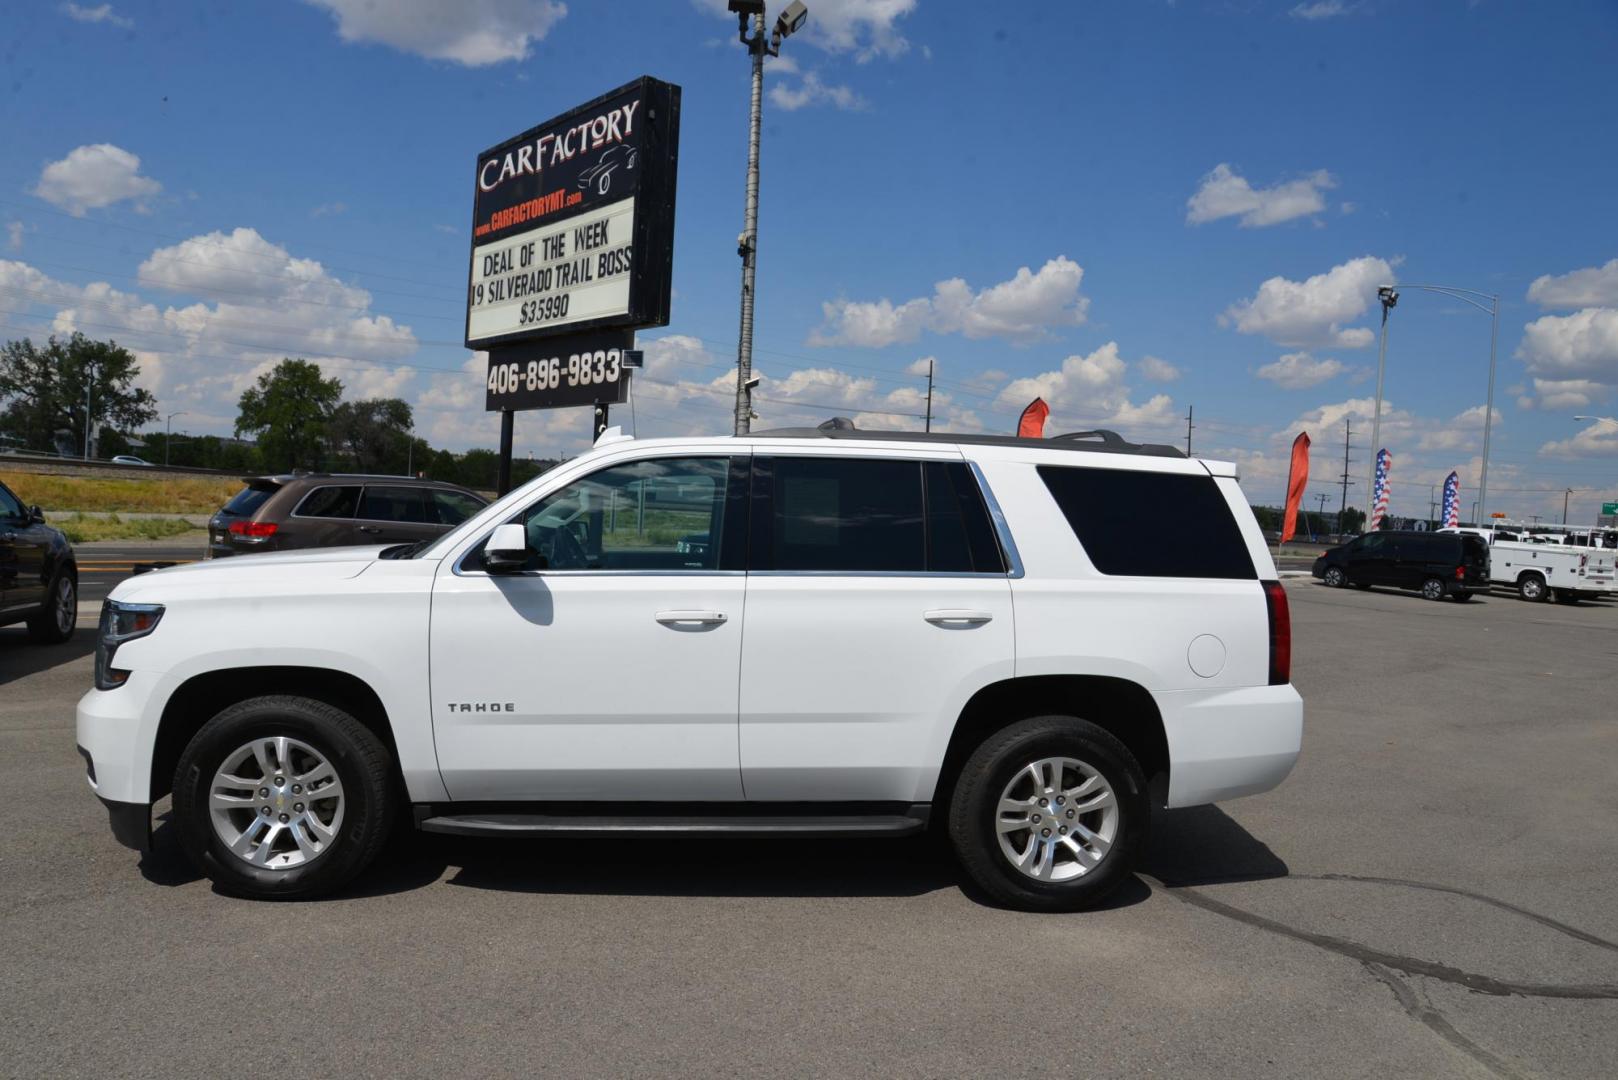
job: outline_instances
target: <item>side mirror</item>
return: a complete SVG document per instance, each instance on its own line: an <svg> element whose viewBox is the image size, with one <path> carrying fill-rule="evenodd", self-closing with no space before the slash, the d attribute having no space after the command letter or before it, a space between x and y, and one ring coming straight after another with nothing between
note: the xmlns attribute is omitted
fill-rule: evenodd
<svg viewBox="0 0 1618 1080"><path fill-rule="evenodd" d="M486 543L482 558L485 569L492 573L510 573L520 570L529 560L526 531L522 524L508 523L497 526Z"/></svg>
<svg viewBox="0 0 1618 1080"><path fill-rule="evenodd" d="M37 523L45 523L45 516L40 506L35 505L30 507L29 512L30 521Z"/></svg>

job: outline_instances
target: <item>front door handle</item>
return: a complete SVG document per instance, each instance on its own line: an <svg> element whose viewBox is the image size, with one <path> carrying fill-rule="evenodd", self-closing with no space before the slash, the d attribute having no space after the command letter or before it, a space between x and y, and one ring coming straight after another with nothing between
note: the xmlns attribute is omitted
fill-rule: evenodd
<svg viewBox="0 0 1618 1080"><path fill-rule="evenodd" d="M923 616L925 620L936 625L979 625L992 621L992 613L985 611L966 609L935 609L924 612Z"/></svg>
<svg viewBox="0 0 1618 1080"><path fill-rule="evenodd" d="M721 624L727 621L727 615L722 612L706 610L667 610L657 612L655 616L656 621L664 625L675 625L688 624L711 625Z"/></svg>

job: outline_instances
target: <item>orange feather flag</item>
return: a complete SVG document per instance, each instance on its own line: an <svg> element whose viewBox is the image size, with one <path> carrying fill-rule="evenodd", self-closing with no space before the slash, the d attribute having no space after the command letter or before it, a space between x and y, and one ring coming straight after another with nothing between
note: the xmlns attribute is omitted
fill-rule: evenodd
<svg viewBox="0 0 1618 1080"><path fill-rule="evenodd" d="M1308 478L1310 438L1304 431L1293 442L1287 497L1283 518L1280 542L1284 543L1293 538L1296 530L1296 519Z"/></svg>
<svg viewBox="0 0 1618 1080"><path fill-rule="evenodd" d="M1043 428L1050 411L1049 407L1042 398L1036 397L1025 409L1020 417L1017 433L1018 437L1043 438Z"/></svg>

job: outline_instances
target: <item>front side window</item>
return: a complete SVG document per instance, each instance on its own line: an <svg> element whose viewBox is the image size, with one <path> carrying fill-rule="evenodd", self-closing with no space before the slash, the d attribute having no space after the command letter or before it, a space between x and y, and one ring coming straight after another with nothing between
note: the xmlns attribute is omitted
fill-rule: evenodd
<svg viewBox="0 0 1618 1080"><path fill-rule="evenodd" d="M641 460L611 466L564 487L529 507L518 519L525 527L530 555L529 569L583 570L711 571L726 568L740 553L726 550L726 523L740 524L740 510L729 507L731 460L722 456Z"/></svg>
<svg viewBox="0 0 1618 1080"><path fill-rule="evenodd" d="M6 488L0 485L0 518L14 518L19 519L25 516L21 502Z"/></svg>
<svg viewBox="0 0 1618 1080"><path fill-rule="evenodd" d="M445 525L458 525L481 510L485 504L479 500L463 492L440 489L433 489L431 494L438 522Z"/></svg>
<svg viewBox="0 0 1618 1080"><path fill-rule="evenodd" d="M403 486L366 486L357 517L366 520L422 524L436 522L436 517L428 503L425 490L419 488Z"/></svg>

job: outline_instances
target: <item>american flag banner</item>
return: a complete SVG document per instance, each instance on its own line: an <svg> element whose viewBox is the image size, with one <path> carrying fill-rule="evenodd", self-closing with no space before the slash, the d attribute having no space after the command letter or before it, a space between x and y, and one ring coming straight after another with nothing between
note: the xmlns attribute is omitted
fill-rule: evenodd
<svg viewBox="0 0 1618 1080"><path fill-rule="evenodd" d="M1377 531L1388 509L1390 483L1389 474L1391 467L1391 455L1385 448L1377 451L1373 493L1372 514L1366 531Z"/></svg>
<svg viewBox="0 0 1618 1080"><path fill-rule="evenodd" d="M1443 527L1456 528L1459 523L1459 511L1460 497L1458 472L1452 471L1445 480L1442 508Z"/></svg>

